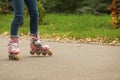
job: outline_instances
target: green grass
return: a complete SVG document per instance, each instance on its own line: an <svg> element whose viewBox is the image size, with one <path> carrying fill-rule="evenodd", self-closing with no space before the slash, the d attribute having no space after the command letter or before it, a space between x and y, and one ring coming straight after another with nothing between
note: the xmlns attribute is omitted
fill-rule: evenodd
<svg viewBox="0 0 120 80"><path fill-rule="evenodd" d="M46 14L46 16L44 18L44 23L47 25L40 25L39 27L39 31L41 35L44 39L45 37L49 38L52 38L57 36L62 37L60 38L66 37L70 39L76 38L75 39L85 38L89 37L90 38L107 38L111 40L113 40L117 38L120 40L120 29L115 29L117 30L113 29L113 28L110 23L111 16L109 15L98 16L92 15L80 15L68 14L70 15L62 14ZM13 15L11 14L7 15L0 15L0 33L1 33L8 31L9 33L10 26L11 20L12 22ZM29 31L29 17L25 17L24 24L21 28L20 26L19 33L22 33L27 34Z"/></svg>

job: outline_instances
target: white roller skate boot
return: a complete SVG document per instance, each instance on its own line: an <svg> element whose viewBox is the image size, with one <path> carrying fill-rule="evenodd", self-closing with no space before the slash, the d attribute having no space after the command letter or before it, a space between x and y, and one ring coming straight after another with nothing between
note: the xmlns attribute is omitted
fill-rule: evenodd
<svg viewBox="0 0 120 80"><path fill-rule="evenodd" d="M31 35L31 39L30 48L31 46L30 54L32 55L37 54L35 55L40 55L41 54L45 56L47 55L52 56L52 52L50 50L49 46L43 42L39 40L37 33L36 35Z"/></svg>
<svg viewBox="0 0 120 80"><path fill-rule="evenodd" d="M9 55L8 56L10 60L19 60L19 55L18 54L20 53L19 46L18 42L19 42L17 37L13 37L15 38L10 38L8 45L8 51Z"/></svg>

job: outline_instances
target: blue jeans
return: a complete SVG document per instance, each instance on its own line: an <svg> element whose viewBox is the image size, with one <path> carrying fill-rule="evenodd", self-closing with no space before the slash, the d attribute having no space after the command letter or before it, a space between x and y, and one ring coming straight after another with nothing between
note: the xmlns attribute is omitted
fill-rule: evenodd
<svg viewBox="0 0 120 80"><path fill-rule="evenodd" d="M11 25L10 34L11 38L13 35L13 37L17 37L18 35L18 27L19 27L21 22L23 21L24 13L24 1L25 3L28 8L28 9L30 16L30 33L33 34L37 34L38 32L38 13L37 0L12 0L14 9L14 18Z"/></svg>

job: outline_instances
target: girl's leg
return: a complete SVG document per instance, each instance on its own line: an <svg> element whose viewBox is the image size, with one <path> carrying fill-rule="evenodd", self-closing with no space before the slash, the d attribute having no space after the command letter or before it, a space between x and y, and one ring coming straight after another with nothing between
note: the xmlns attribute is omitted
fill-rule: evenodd
<svg viewBox="0 0 120 80"><path fill-rule="evenodd" d="M38 32L38 13L37 0L24 0L28 8L28 9L30 16L30 33L33 34L37 34Z"/></svg>
<svg viewBox="0 0 120 80"><path fill-rule="evenodd" d="M23 19L24 13L24 0L12 0L13 5L14 9L14 18L11 25L10 33L10 37L17 37L18 35L18 28Z"/></svg>
<svg viewBox="0 0 120 80"><path fill-rule="evenodd" d="M24 5L24 1L22 0L12 0L14 9L14 16L15 16L13 21L11 25L10 34L10 39L8 45L9 59L14 60L19 60L19 56L18 55L20 52L18 42L19 42L18 39L18 28L23 19Z"/></svg>
<svg viewBox="0 0 120 80"><path fill-rule="evenodd" d="M37 0L24 0L28 8L30 16L30 26L31 40L31 45L30 43L31 51L30 52L33 56L36 52L37 55L40 55L41 52L43 55L49 54L47 55L50 55L51 57L52 53L53 52L49 51L49 46L48 45L44 43L39 40L38 31L38 13Z"/></svg>

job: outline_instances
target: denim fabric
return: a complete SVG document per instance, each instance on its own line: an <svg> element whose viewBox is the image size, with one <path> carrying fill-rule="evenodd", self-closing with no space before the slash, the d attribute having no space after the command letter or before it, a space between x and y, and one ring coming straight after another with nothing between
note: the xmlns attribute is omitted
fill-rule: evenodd
<svg viewBox="0 0 120 80"><path fill-rule="evenodd" d="M24 2L28 8L28 9L30 16L30 33L33 34L37 34L38 32L38 13L37 0L12 0L14 9L14 18L12 22L10 31L10 35L16 37L14 36L18 36L18 29L20 25L20 24L23 20L24 14Z"/></svg>

